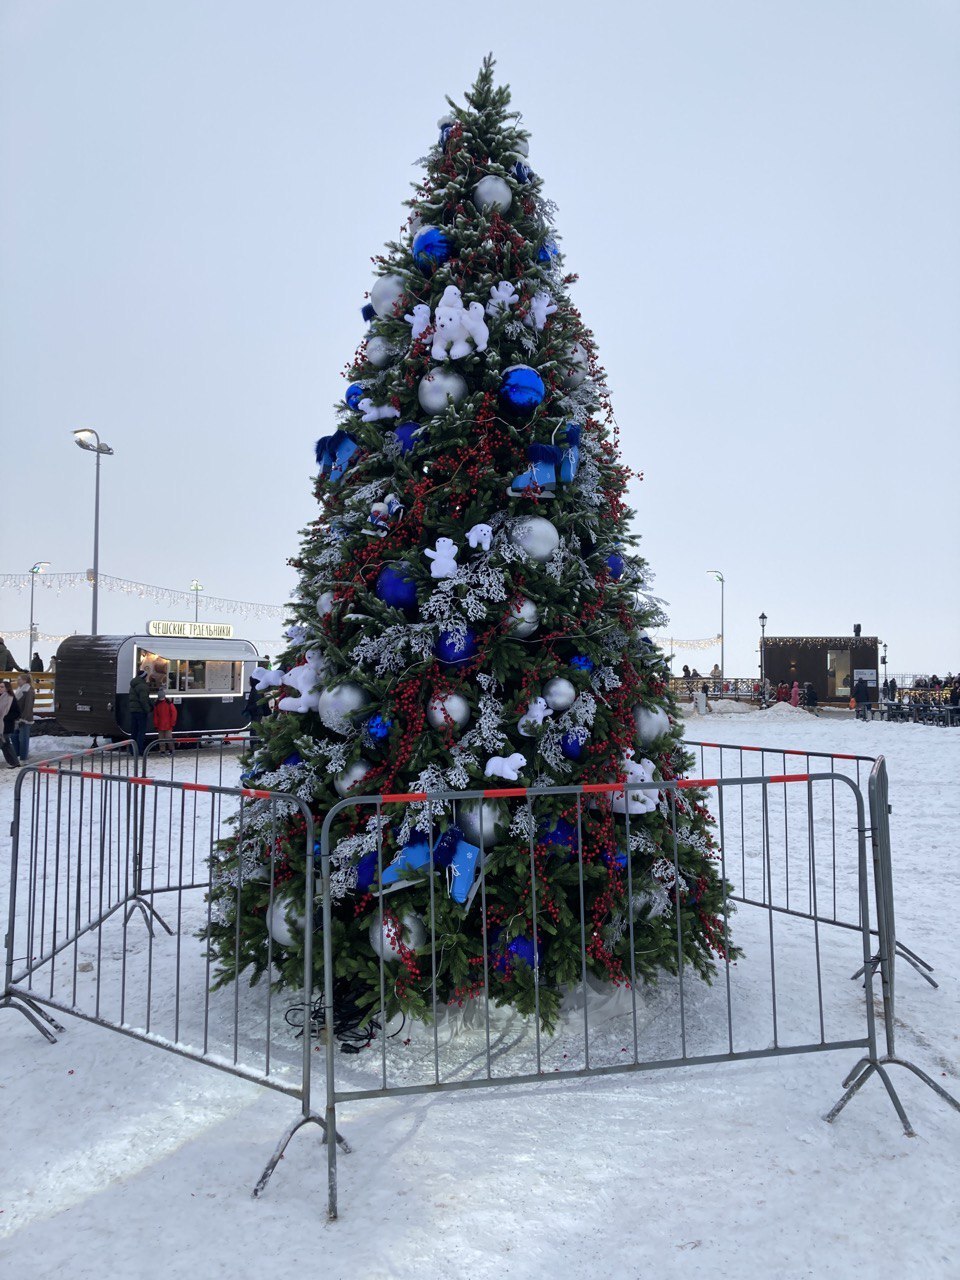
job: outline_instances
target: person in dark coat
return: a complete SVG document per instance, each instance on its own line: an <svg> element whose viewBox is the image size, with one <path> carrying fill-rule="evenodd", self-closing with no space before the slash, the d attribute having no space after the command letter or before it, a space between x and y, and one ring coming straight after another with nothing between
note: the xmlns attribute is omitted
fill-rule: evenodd
<svg viewBox="0 0 960 1280"><path fill-rule="evenodd" d="M818 705L818 695L815 687L811 682L806 682L804 688L804 703L807 708L812 711L815 715L819 716Z"/></svg>
<svg viewBox="0 0 960 1280"><path fill-rule="evenodd" d="M244 704L243 711L250 721L250 733L253 741L258 741L260 736L258 732L258 727L260 722L268 712L269 708L260 692L256 689L257 677L251 676L249 680L249 690Z"/></svg>
<svg viewBox="0 0 960 1280"><path fill-rule="evenodd" d="M856 680L854 687L853 694L856 705L856 714L858 718L866 719L870 710L870 696L869 689L864 679L861 677Z"/></svg>
<svg viewBox="0 0 960 1280"><path fill-rule="evenodd" d="M142 755L144 750L147 719L151 710L151 703L148 684L143 672L139 670L130 683L129 690L130 737L136 744L138 752Z"/></svg>
<svg viewBox="0 0 960 1280"><path fill-rule="evenodd" d="M17 768L20 762L17 750L17 725L20 715L20 705L15 695L13 687L9 680L4 680L0 686L0 724L2 724L2 753L10 767Z"/></svg>
<svg viewBox="0 0 960 1280"><path fill-rule="evenodd" d="M23 670L15 660L11 652L4 641L3 637L0 637L0 671L19 671Z"/></svg>
<svg viewBox="0 0 960 1280"><path fill-rule="evenodd" d="M30 670L33 673L42 673L44 669L43 666L43 662L38 652L34 651L31 661Z"/></svg>
<svg viewBox="0 0 960 1280"><path fill-rule="evenodd" d="M30 676L26 673L20 673L15 691L16 697L19 704L20 716L17 733L17 749L21 763L25 763L28 759L31 733L34 722L34 711L35 693Z"/></svg>

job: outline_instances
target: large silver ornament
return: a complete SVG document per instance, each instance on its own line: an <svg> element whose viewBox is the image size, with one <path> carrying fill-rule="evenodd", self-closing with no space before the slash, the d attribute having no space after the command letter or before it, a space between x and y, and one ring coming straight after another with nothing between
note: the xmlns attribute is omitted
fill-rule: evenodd
<svg viewBox="0 0 960 1280"><path fill-rule="evenodd" d="M456 824L463 832L468 841L478 846L482 844L487 848L494 842L500 830L506 825L507 818L503 803L496 801L473 800L458 802L456 806Z"/></svg>
<svg viewBox="0 0 960 1280"><path fill-rule="evenodd" d="M319 696L318 713L325 726L340 734L346 734L349 730L348 718L361 710L367 703L367 694L360 686L348 682L326 690Z"/></svg>
<svg viewBox="0 0 960 1280"><path fill-rule="evenodd" d="M274 943L285 948L292 948L297 944L293 931L292 925L303 935L304 915L302 908L295 908L288 898L275 896L272 904L266 913L265 922L267 930Z"/></svg>
<svg viewBox="0 0 960 1280"><path fill-rule="evenodd" d="M512 634L520 638L525 638L531 635L538 629L540 620L536 603L524 597L520 604L512 609L510 614L509 627Z"/></svg>
<svg viewBox="0 0 960 1280"><path fill-rule="evenodd" d="M396 304L406 291L406 281L399 275L392 274L378 278L370 290L370 302L379 317L392 315Z"/></svg>
<svg viewBox="0 0 960 1280"><path fill-rule="evenodd" d="M650 709L637 705L633 710L634 719L637 732L642 744L647 746L670 731L670 721L665 711L659 707Z"/></svg>
<svg viewBox="0 0 960 1280"><path fill-rule="evenodd" d="M581 344L577 342L568 358L562 384L565 390L572 390L579 386L585 379L589 373L588 362L588 354Z"/></svg>
<svg viewBox="0 0 960 1280"><path fill-rule="evenodd" d="M482 212L493 210L504 212L509 209L512 202L512 192L510 186L503 178L493 175L486 175L475 185L472 195L473 203Z"/></svg>
<svg viewBox="0 0 960 1280"><path fill-rule="evenodd" d="M547 561L560 544L560 536L555 526L547 519L537 516L516 520L509 531L510 540L524 551L533 560L541 562Z"/></svg>
<svg viewBox="0 0 960 1280"><path fill-rule="evenodd" d="M453 693L442 697L437 697L431 700L427 707L426 718L429 724L435 728L446 727L451 720L456 727L463 727L468 723L470 716L470 707L466 699L460 694Z"/></svg>
<svg viewBox="0 0 960 1280"><path fill-rule="evenodd" d="M576 698L576 690L571 681L562 677L556 677L547 681L543 689L543 696L549 707L555 711L565 711L571 707Z"/></svg>
<svg viewBox="0 0 960 1280"><path fill-rule="evenodd" d="M385 919L381 928L379 919L375 918L369 928L369 938L371 947L376 955L386 962L400 959L400 952L395 939L395 926ZM427 936L422 918L412 912L408 912L401 917L403 945L415 951L425 944Z"/></svg>
<svg viewBox="0 0 960 1280"><path fill-rule="evenodd" d="M390 363L394 353L393 347L384 337L377 335L368 339L366 346L366 359L377 369L383 368Z"/></svg>
<svg viewBox="0 0 960 1280"><path fill-rule="evenodd" d="M333 780L334 788L341 797L345 798L350 790L356 786L370 771L373 766L365 758L352 763L342 772L336 775Z"/></svg>
<svg viewBox="0 0 960 1280"><path fill-rule="evenodd" d="M467 384L463 377L454 370L437 366L421 379L418 389L418 399L423 409L430 414L437 414L443 412L449 404L458 405L467 395Z"/></svg>

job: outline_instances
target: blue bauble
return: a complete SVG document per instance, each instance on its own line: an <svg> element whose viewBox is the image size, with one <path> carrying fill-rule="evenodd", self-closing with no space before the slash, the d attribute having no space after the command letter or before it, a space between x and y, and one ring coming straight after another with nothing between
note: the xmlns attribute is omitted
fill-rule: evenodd
<svg viewBox="0 0 960 1280"><path fill-rule="evenodd" d="M619 580L622 576L624 571L625 565L623 558L618 553L613 553L607 557L606 564L609 570L611 579L615 581Z"/></svg>
<svg viewBox="0 0 960 1280"><path fill-rule="evenodd" d="M388 737L393 721L378 714L376 714L367 720L366 727L367 734L375 741L382 741Z"/></svg>
<svg viewBox="0 0 960 1280"><path fill-rule="evenodd" d="M435 654L439 660L451 665L463 665L472 659L477 653L476 635L468 629L462 637L450 631L441 631L434 648Z"/></svg>
<svg viewBox="0 0 960 1280"><path fill-rule="evenodd" d="M602 852L601 858L606 866L615 865L624 869L627 864L627 857L625 853L619 850L608 848Z"/></svg>
<svg viewBox="0 0 960 1280"><path fill-rule="evenodd" d="M357 890L362 893L369 892L376 878L378 867L378 853L376 849L364 855L358 862L356 867L357 877Z"/></svg>
<svg viewBox="0 0 960 1280"><path fill-rule="evenodd" d="M572 658L569 665L574 668L588 673L593 671L595 663L585 655L578 655Z"/></svg>
<svg viewBox="0 0 960 1280"><path fill-rule="evenodd" d="M583 752L584 744L573 733L567 733L562 736L560 745L562 754L569 760L576 761L580 759Z"/></svg>
<svg viewBox="0 0 960 1280"><path fill-rule="evenodd" d="M543 264L550 263L552 259L556 258L559 253L558 247L553 239L546 239L537 253L537 261Z"/></svg>
<svg viewBox="0 0 960 1280"><path fill-rule="evenodd" d="M504 949L494 958L493 969L501 974L506 973L508 968L513 968L520 964L532 969L535 963L536 951L533 940L522 936L518 936L510 941Z"/></svg>
<svg viewBox="0 0 960 1280"><path fill-rule="evenodd" d="M549 845L560 845L575 853L578 846L577 827L565 819L559 818L551 829L544 823L540 828L538 834L538 842Z"/></svg>
<svg viewBox="0 0 960 1280"><path fill-rule="evenodd" d="M362 384L354 383L348 387L344 397L347 406L352 410L357 410L360 400L366 395L366 391Z"/></svg>
<svg viewBox="0 0 960 1280"><path fill-rule="evenodd" d="M526 365L514 365L505 370L503 374L499 394L501 404L507 409L518 414L530 414L543 402L545 391L543 381L535 370Z"/></svg>
<svg viewBox="0 0 960 1280"><path fill-rule="evenodd" d="M302 762L302 758L298 752L294 751L289 756L284 759L283 765L294 766L298 765Z"/></svg>
<svg viewBox="0 0 960 1280"><path fill-rule="evenodd" d="M422 424L414 422L401 423L394 429L402 454L407 454L413 450L418 440L425 437L426 431L422 429ZM419 438L416 434L419 430L424 432Z"/></svg>
<svg viewBox="0 0 960 1280"><path fill-rule="evenodd" d="M418 231L412 242L412 253L418 268L426 274L430 274L451 257L452 247L449 239L443 230L435 226L425 226Z"/></svg>
<svg viewBox="0 0 960 1280"><path fill-rule="evenodd" d="M416 581L407 575L404 569L391 565L384 565L378 576L375 585L375 595L389 605L402 610L415 608L417 601Z"/></svg>

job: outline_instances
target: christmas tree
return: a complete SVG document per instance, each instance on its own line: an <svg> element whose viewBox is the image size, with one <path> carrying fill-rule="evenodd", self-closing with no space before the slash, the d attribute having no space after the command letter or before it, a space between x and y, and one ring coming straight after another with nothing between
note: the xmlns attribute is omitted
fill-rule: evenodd
<svg viewBox="0 0 960 1280"><path fill-rule="evenodd" d="M529 166L528 140L488 57L462 109L451 102L399 242L386 246L364 315L370 326L349 368L336 430L316 444L318 517L305 531L296 566L301 580L281 672L259 673L274 704L247 764L247 779L306 799L317 821L343 796L674 779L686 765L665 663L645 630L662 619L645 563L635 552L615 424L590 332L576 309L541 181ZM675 807L656 791L617 795L428 803L345 810L332 829L331 885L337 989L370 1017L381 1009L381 959L388 973L386 1012L429 1016L431 863L439 1001L462 1003L487 989L491 1001L532 1013L536 964L542 1020L552 1026L564 988L581 980L581 893L588 972L615 985L678 970L678 912L684 962L708 979L723 948L725 898L704 808L694 792L678 793ZM254 814L218 854L210 938L221 981L263 975L271 945L275 981L302 986L304 857L301 820L292 817L274 851L274 887L269 882L270 853Z"/></svg>

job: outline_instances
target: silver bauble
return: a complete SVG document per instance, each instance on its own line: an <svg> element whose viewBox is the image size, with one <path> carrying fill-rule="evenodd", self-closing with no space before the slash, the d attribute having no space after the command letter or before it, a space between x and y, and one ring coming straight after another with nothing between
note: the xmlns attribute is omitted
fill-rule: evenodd
<svg viewBox="0 0 960 1280"><path fill-rule="evenodd" d="M375 918L370 925L369 936L371 948L378 957L387 962L399 959L400 953L394 938L395 928L385 919L381 928L379 918ZM427 935L422 919L414 913L408 912L401 917L403 945L415 951L425 944Z"/></svg>
<svg viewBox="0 0 960 1280"><path fill-rule="evenodd" d="M634 719L637 732L642 744L646 746L670 731L670 721L665 711L659 707L651 709L636 705L633 710Z"/></svg>
<svg viewBox="0 0 960 1280"><path fill-rule="evenodd" d="M317 602L317 610L318 616L323 617L332 612L334 601L334 593L331 591L326 591L319 596Z"/></svg>
<svg viewBox="0 0 960 1280"><path fill-rule="evenodd" d="M333 783L335 789L340 796L345 798L350 790L356 786L370 771L373 766L369 761L362 759L352 763L342 772L334 776Z"/></svg>
<svg viewBox="0 0 960 1280"><path fill-rule="evenodd" d="M535 516L515 521L509 532L510 540L535 561L543 562L549 559L560 543L560 536L554 525L544 517Z"/></svg>
<svg viewBox="0 0 960 1280"><path fill-rule="evenodd" d="M366 346L366 357L369 363L378 369L383 368L389 363L394 353L392 345L382 336L376 335L368 339Z"/></svg>
<svg viewBox="0 0 960 1280"><path fill-rule="evenodd" d="M576 698L576 690L571 681L562 677L556 677L548 680L543 689L542 695L550 708L556 711L565 711L571 707Z"/></svg>
<svg viewBox="0 0 960 1280"><path fill-rule="evenodd" d="M293 931L293 925L302 935L304 922L303 908L296 908L287 898L275 896L272 904L266 913L265 922L267 930L274 943L285 948L292 948L297 944Z"/></svg>
<svg viewBox="0 0 960 1280"><path fill-rule="evenodd" d="M510 186L503 178L493 175L486 175L473 187L472 200L476 207L482 212L494 210L504 212L509 209L512 202L512 192Z"/></svg>
<svg viewBox="0 0 960 1280"><path fill-rule="evenodd" d="M562 383L564 390L572 390L579 386L585 379L589 373L588 362L589 358L585 348L578 342L567 359Z"/></svg>
<svg viewBox="0 0 960 1280"><path fill-rule="evenodd" d="M463 832L468 841L478 846L482 844L487 848L494 842L500 830L506 825L507 816L503 803L496 801L473 800L458 802L456 806L456 824Z"/></svg>
<svg viewBox="0 0 960 1280"><path fill-rule="evenodd" d="M437 366L421 379L418 389L418 399L423 409L430 414L442 413L450 403L457 406L467 394L467 384L463 377L453 370Z"/></svg>
<svg viewBox="0 0 960 1280"><path fill-rule="evenodd" d="M531 635L538 629L540 620L537 606L527 598L523 598L520 604L512 609L510 614L509 627L512 634L520 638L525 638Z"/></svg>
<svg viewBox="0 0 960 1280"><path fill-rule="evenodd" d="M428 724L435 728L447 727L450 720L457 727L464 727L470 719L470 707L466 699L460 694L453 693L445 696L432 699L427 706L426 717Z"/></svg>
<svg viewBox="0 0 960 1280"><path fill-rule="evenodd" d="M410 214L408 225L411 238L412 240L422 228L424 224L423 217L420 212L416 211Z"/></svg>
<svg viewBox="0 0 960 1280"><path fill-rule="evenodd" d="M318 713L323 723L335 732L343 734L349 731L348 718L361 710L367 703L367 694L360 686L348 682L326 690L321 694L318 703Z"/></svg>
<svg viewBox="0 0 960 1280"><path fill-rule="evenodd" d="M378 278L370 290L370 302L379 317L392 316L396 304L407 290L406 281L399 275L392 274Z"/></svg>
<svg viewBox="0 0 960 1280"><path fill-rule="evenodd" d="M517 138L513 149L514 153L524 158L529 157L529 145L526 139L521 138Z"/></svg>

